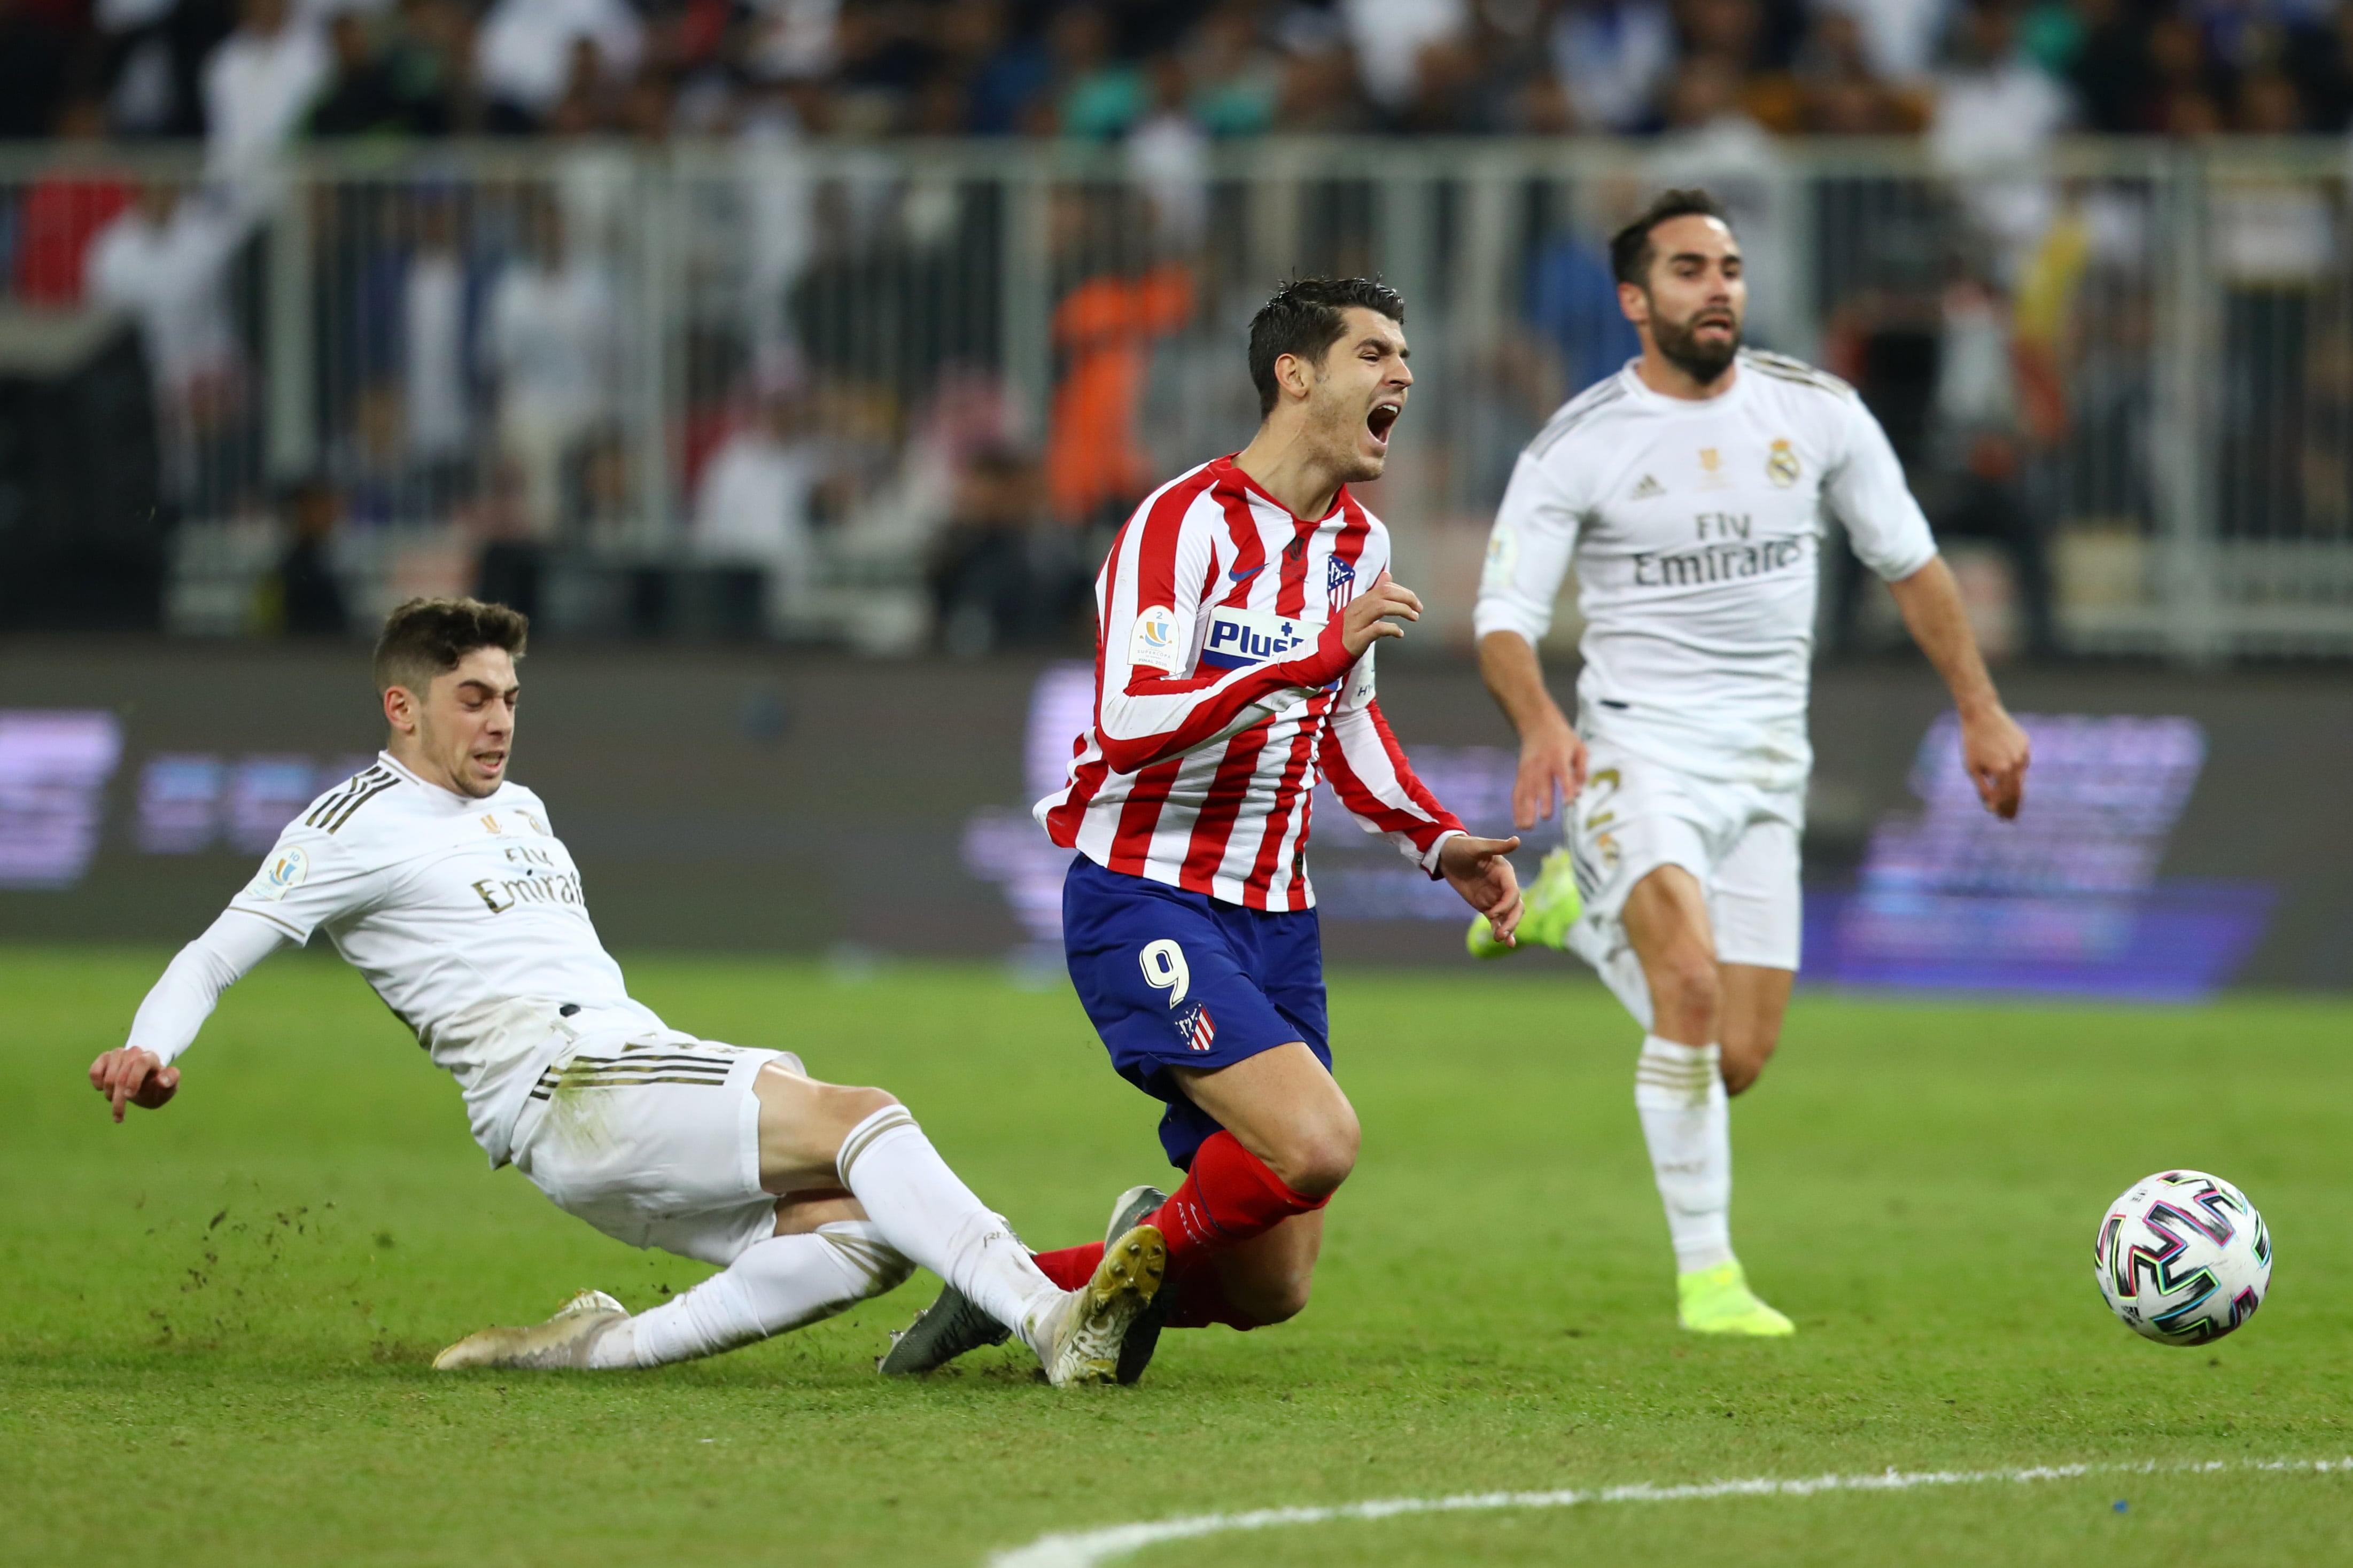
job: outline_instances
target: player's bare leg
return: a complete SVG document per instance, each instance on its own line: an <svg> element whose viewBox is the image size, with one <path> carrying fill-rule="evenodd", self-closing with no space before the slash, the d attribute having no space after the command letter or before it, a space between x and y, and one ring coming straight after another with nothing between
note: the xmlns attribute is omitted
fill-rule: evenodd
<svg viewBox="0 0 2353 1568"><path fill-rule="evenodd" d="M1361 1136L1355 1111L1330 1074L1303 1042L1291 1042L1211 1071L1173 1069L1186 1094L1226 1128L1202 1143L1185 1183L1145 1221L1168 1237L1168 1284L1140 1321L1118 1380L1134 1382L1161 1326L1201 1327L1220 1323L1244 1330L1286 1321L1305 1308L1322 1237L1322 1205L1353 1169ZM971 1306L951 1286L897 1340L881 1364L887 1373L924 1373L986 1342ZM1068 1285L1099 1267L1104 1247L1090 1243L1039 1256L1049 1275ZM1114 1211L1113 1229L1132 1216L1137 1188Z"/></svg>
<svg viewBox="0 0 2353 1568"><path fill-rule="evenodd" d="M1720 963L1720 1042L1722 1048L1721 1072L1728 1094L1738 1096L1756 1083L1774 1053L1784 1020L1794 980L1794 971L1753 964Z"/></svg>
<svg viewBox="0 0 2353 1568"><path fill-rule="evenodd" d="M1728 999L1725 967L1717 962L1704 890L1687 868L1667 864L1651 871L1630 891L1621 918L1651 993L1653 1025L1637 1064L1636 1100L1677 1258L1679 1316L1684 1326L1698 1331L1773 1336L1792 1332L1788 1320L1752 1295L1730 1244L1728 1225L1731 1185L1728 1095L1735 1072L1743 1089L1753 1082L1778 1034L1778 1012L1771 988L1744 976L1736 984L1743 1009L1739 1063L1727 1069L1723 1041ZM1772 1013L1772 1033L1760 1032L1766 1010ZM1778 1002L1786 1005L1786 981Z"/></svg>
<svg viewBox="0 0 2353 1568"><path fill-rule="evenodd" d="M445 1352L436 1365L649 1366L706 1355L814 1321L901 1284L917 1261L951 1280L964 1296L1023 1334L1057 1385L1113 1381L1125 1332L1156 1290L1166 1259L1156 1232L1140 1228L1117 1241L1085 1288L1064 1292L1039 1271L1017 1237L950 1172L903 1108L883 1090L826 1084L772 1064L756 1079L762 1185L778 1194L776 1232L744 1250L724 1271L648 1312L630 1319L611 1298L586 1292L548 1322L527 1329L485 1331Z"/></svg>

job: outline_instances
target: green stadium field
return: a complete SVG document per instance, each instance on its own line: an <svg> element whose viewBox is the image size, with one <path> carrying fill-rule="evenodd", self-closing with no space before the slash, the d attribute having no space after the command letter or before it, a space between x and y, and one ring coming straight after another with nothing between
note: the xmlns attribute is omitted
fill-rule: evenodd
<svg viewBox="0 0 2353 1568"><path fill-rule="evenodd" d="M1170 1335L1142 1385L1058 1395L1003 1349L923 1383L883 1384L871 1359L934 1286L927 1278L830 1323L708 1363L634 1374L434 1374L433 1351L486 1322L533 1321L586 1284L643 1307L704 1270L602 1239L471 1147L455 1093L352 973L316 953L278 958L231 994L191 1057L178 1103L111 1127L81 1069L120 1034L164 953L18 951L0 955L0 1556L14 1563L973 1564L1053 1532L1237 1510L1465 1494L2094 1465L2090 1474L1794 1495L1658 1498L1310 1523L1155 1545L1117 1562L1723 1563L1726 1564L2353 1562L2353 1474L2314 1465L2353 1457L2352 1005L2259 997L2194 1011L1800 999L1765 1087L1737 1105L1736 1235L1759 1289L1799 1323L1793 1342L1717 1344L1675 1330L1668 1255L1630 1100L1634 1032L1602 993L1546 955L1493 971L1334 977L1335 1047L1366 1131L1359 1173L1336 1202L1315 1304L1283 1328ZM990 969L886 965L863 976L808 967L653 958L629 965L635 989L678 1026L714 1038L799 1049L821 1077L892 1087L973 1184L1041 1245L1084 1238L1123 1185L1162 1176L1150 1107L1113 1078L1069 994L1020 992ZM2279 1256L2272 1299L2248 1330L2209 1350L2158 1349L2113 1321L2089 1276L2102 1205L2137 1176L2176 1164L2219 1171L2265 1209Z"/></svg>

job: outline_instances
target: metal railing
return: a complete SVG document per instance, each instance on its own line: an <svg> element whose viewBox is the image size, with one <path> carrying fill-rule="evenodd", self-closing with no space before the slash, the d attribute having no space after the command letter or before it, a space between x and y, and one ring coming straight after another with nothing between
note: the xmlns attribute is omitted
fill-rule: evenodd
<svg viewBox="0 0 2353 1568"><path fill-rule="evenodd" d="M1059 604L1087 574L1091 541L1157 479L1246 440L1256 413L1240 352L1247 316L1275 281L1298 271L1378 271L1407 295L1419 385L1374 504L1448 635L1464 637L1488 518L1522 441L1622 347L1598 237L1650 187L1704 181L1732 201L1752 263L1751 337L1856 380L1893 436L1941 531L1987 561L1989 615L2079 651L2158 653L2190 663L2247 654L2353 654L2353 277L2346 155L2337 143L2068 142L2034 166L1953 173L1910 142L1275 141L1114 149L992 142L837 144L752 137L734 144L516 144L304 149L264 195L199 192L191 157L21 148L0 158L0 249L12 313L110 307L137 327L154 390L162 489L181 517L171 615L186 630L237 630L280 546L282 487L324 475L345 511L332 553L363 610L522 562L554 626L731 626L902 648L977 605L968 647L1018 633L1004 583ZM978 539L1018 537L1018 562L960 602ZM1873 611L1831 595L1833 611L1872 636Z"/></svg>

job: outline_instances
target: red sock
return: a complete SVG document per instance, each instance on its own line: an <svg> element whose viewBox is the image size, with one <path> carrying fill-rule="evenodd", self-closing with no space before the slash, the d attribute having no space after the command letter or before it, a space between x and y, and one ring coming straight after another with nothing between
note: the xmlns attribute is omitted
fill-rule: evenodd
<svg viewBox="0 0 2353 1568"><path fill-rule="evenodd" d="M1180 1279L1173 1279L1163 1288L1176 1292L1166 1326L1172 1328L1202 1328L1219 1323L1244 1331L1261 1325L1259 1320L1233 1304L1227 1297L1221 1277L1213 1267L1199 1267ZM1092 1243L1035 1256L1035 1262L1060 1289L1075 1289L1088 1283L1105 1251L1102 1243Z"/></svg>
<svg viewBox="0 0 2353 1568"><path fill-rule="evenodd" d="M1142 1222L1159 1227L1166 1242L1170 1274L1177 1275L1204 1256L1260 1236L1291 1216L1322 1209L1329 1196L1311 1199L1295 1192L1228 1132L1220 1130L1201 1144L1185 1181L1165 1204Z"/></svg>
<svg viewBox="0 0 2353 1568"><path fill-rule="evenodd" d="M1105 1250L1104 1244L1096 1242L1035 1255L1034 1260L1042 1272L1060 1289L1066 1290L1078 1289L1087 1285L1102 1260Z"/></svg>

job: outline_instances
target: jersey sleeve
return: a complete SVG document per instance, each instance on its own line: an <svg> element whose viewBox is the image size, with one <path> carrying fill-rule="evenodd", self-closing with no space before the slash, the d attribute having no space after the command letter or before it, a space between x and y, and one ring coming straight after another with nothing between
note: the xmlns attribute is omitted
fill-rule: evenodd
<svg viewBox="0 0 2353 1568"><path fill-rule="evenodd" d="M1319 689L1338 679L1352 664L1341 638L1341 621L1330 621L1309 653L1292 660L1203 674L1179 674L1192 663L1192 640L1217 561L1217 531L1196 492L1174 491L1147 502L1123 531L1107 566L1100 630L1096 734L1109 766L1126 774L1208 745L1262 715L1251 712L1264 699L1289 689Z"/></svg>
<svg viewBox="0 0 2353 1568"><path fill-rule="evenodd" d="M1419 779L1381 712L1375 693L1372 651L1368 649L1328 716L1328 739L1319 752L1319 762L1338 799L1367 833L1381 834L1435 879L1442 841L1465 831L1461 822L1440 804Z"/></svg>
<svg viewBox="0 0 2353 1568"><path fill-rule="evenodd" d="M1559 447L1542 457L1525 451L1517 460L1492 530L1474 613L1474 637L1482 637L1498 631L1516 632L1534 646L1550 629L1555 604L1570 564L1582 522L1582 510L1554 465Z"/></svg>
<svg viewBox="0 0 2353 1568"><path fill-rule="evenodd" d="M294 943L305 943L315 930L357 913L375 903L388 873L369 868L331 832L299 822L288 825L254 879L230 900L227 912L264 921Z"/></svg>
<svg viewBox="0 0 2353 1568"><path fill-rule="evenodd" d="M1826 477L1823 492L1825 505L1845 528L1852 549L1883 581L1899 581L1920 570L1938 552L1928 521L1908 488L1900 463L1882 426L1856 395L1847 393L1839 395L1843 452Z"/></svg>
<svg viewBox="0 0 2353 1568"><path fill-rule="evenodd" d="M145 997L135 1016L125 1045L149 1050L165 1065L174 1061L191 1045L224 992L289 939L280 927L231 910L223 913L206 932L180 951Z"/></svg>

